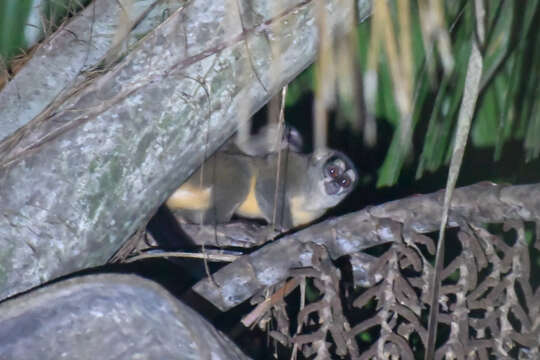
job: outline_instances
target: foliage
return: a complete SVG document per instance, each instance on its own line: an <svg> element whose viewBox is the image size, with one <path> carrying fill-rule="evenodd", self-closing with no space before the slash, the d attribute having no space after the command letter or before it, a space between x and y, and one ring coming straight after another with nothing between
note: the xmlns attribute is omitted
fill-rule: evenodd
<svg viewBox="0 0 540 360"><path fill-rule="evenodd" d="M4 59L0 65L1 70L2 66L11 65L7 67L13 72L18 71L17 61L13 61L13 57L18 58L23 57L27 50L33 46L46 34L52 34L61 23L84 7L91 0L0 0L0 59Z"/></svg>
<svg viewBox="0 0 540 360"><path fill-rule="evenodd" d="M446 2L445 15L451 37L454 70L446 75L438 56L435 71L430 71L425 49L422 43L422 26L417 5L411 1L411 34L414 63L414 102L411 125L416 139L411 152L407 153L401 143L400 131L400 112L394 99L394 87L388 55L383 54L379 57L377 94L374 114L378 121L388 123L394 130L391 142L378 175L377 186L388 186L396 183L405 164L415 164L417 179L448 164L453 144L453 137L463 91L463 87L473 31L474 13L472 2ZM521 140L527 162L537 158L540 152L540 100L540 56L538 52L540 16L539 1L511 2L501 0L488 3L486 22L486 42L483 51L485 69L481 85L482 92L477 107L471 131L471 146L478 149L489 148L493 153L494 161L500 160L505 143ZM357 65L365 71L369 53L374 48L370 42L372 19L357 26ZM314 89L315 82L307 79L314 74L310 68L290 85L287 105L292 105L302 94ZM348 108L340 109L351 122L361 122L357 115ZM394 6L392 19L396 19L396 10Z"/></svg>
<svg viewBox="0 0 540 360"><path fill-rule="evenodd" d="M9 58L20 53L22 49L26 48L24 36L24 30L26 21L30 12L32 0L22 0L18 1L0 0L0 57Z"/></svg>

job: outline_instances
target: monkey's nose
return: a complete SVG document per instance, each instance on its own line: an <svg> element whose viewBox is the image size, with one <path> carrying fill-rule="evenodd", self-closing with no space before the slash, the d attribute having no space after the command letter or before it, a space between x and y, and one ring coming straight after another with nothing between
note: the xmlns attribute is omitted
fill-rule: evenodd
<svg viewBox="0 0 540 360"><path fill-rule="evenodd" d="M325 183L325 190L328 195L333 195L337 194L340 189L339 183L338 185L336 181L330 181Z"/></svg>

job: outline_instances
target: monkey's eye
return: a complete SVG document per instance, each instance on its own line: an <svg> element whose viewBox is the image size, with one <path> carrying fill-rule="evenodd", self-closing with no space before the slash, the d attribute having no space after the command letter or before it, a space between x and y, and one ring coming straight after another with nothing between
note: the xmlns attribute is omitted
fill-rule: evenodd
<svg viewBox="0 0 540 360"><path fill-rule="evenodd" d="M338 176L339 176L340 171L339 167L338 167L334 165L328 165L326 169L327 173L330 177L335 178Z"/></svg>
<svg viewBox="0 0 540 360"><path fill-rule="evenodd" d="M338 179L338 181L339 185L344 188L348 188L351 184L351 181L349 177L347 176L343 176Z"/></svg>

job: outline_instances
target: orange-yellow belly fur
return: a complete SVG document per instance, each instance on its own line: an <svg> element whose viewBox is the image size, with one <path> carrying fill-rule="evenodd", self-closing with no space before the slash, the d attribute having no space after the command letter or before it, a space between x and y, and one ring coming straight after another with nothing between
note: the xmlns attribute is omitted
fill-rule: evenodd
<svg viewBox="0 0 540 360"><path fill-rule="evenodd" d="M251 218L262 218L264 217L257 201L255 193L256 177L252 176L250 180L250 186L248 194L245 199L236 210L236 214L244 217Z"/></svg>

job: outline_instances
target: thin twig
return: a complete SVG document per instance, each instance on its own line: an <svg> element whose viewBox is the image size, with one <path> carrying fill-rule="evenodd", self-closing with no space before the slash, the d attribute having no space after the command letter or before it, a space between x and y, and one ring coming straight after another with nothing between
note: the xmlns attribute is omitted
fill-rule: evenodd
<svg viewBox="0 0 540 360"><path fill-rule="evenodd" d="M273 226L275 231L280 229L276 227L277 214L278 210L278 200L280 188L279 186L282 174L281 173L282 153L281 149L278 153L277 161L276 174L276 182L274 196L274 203L272 221ZM285 128L284 121L284 111L285 101L287 90L287 84L281 90L279 101L280 99L279 125L279 130L278 134L282 134ZM279 224L279 228L283 226L283 216L281 216L281 224ZM276 141L282 142L282 137L279 135ZM283 215L283 208L280 209L282 215ZM286 150L288 151L288 146ZM287 171L287 169L284 170Z"/></svg>
<svg viewBox="0 0 540 360"><path fill-rule="evenodd" d="M257 307L244 317L243 317L241 321L244 326L249 327L258 319L263 315L273 306L284 299L288 294L298 286L300 279L298 278L293 278L287 282L270 297L266 298L264 301L257 305Z"/></svg>
<svg viewBox="0 0 540 360"><path fill-rule="evenodd" d="M171 257L178 258L183 258L202 259L206 261L215 262L232 262L239 258L241 255L221 254L195 253L182 252L162 252L158 253L146 253L131 257L123 262L128 263L144 259L153 258L167 258Z"/></svg>

